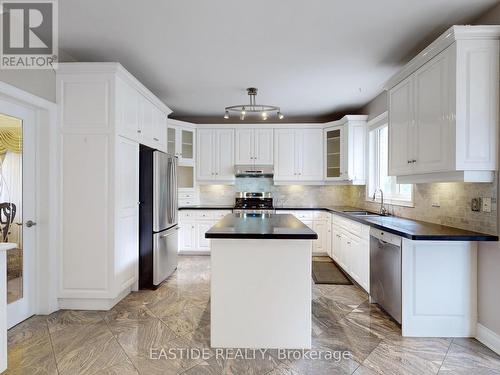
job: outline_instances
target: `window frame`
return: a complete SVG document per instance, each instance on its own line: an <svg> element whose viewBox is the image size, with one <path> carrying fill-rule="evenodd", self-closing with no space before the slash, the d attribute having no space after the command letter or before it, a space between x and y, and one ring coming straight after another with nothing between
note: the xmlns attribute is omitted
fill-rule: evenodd
<svg viewBox="0 0 500 375"><path fill-rule="evenodd" d="M366 153L366 169L367 181L365 189L365 200L374 203L380 203L381 201L380 192L377 193L374 201L371 195L373 180L372 176L375 176L375 185L381 185L378 181L380 174L380 161L377 156L374 161L370 156L379 154L379 147L380 143L378 130L388 126L388 115L387 111L367 122ZM409 207L415 207L414 198L414 184L411 184L412 186L409 200L399 195L389 194L384 191L384 203L400 206ZM374 145L372 145L372 132L376 132ZM372 173L371 169L374 165L376 171Z"/></svg>

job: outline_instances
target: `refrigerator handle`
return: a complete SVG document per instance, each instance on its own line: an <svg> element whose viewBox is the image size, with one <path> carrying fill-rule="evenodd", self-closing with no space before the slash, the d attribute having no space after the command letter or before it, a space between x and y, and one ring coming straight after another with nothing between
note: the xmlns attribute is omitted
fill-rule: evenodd
<svg viewBox="0 0 500 375"><path fill-rule="evenodd" d="M174 178L173 181L174 201L172 207L174 219L174 221L177 225L178 221L178 212L177 208L178 204L178 180L177 182L178 176L178 165L177 160L174 156L173 161Z"/></svg>
<svg viewBox="0 0 500 375"><path fill-rule="evenodd" d="M169 223L172 223L173 221L172 213L171 208L171 197L173 193L172 190L172 186L170 182L171 181L166 181L168 190L168 200L167 205L168 203L167 212L167 218ZM171 180L172 168L171 157L170 159L169 157L167 164L167 178Z"/></svg>

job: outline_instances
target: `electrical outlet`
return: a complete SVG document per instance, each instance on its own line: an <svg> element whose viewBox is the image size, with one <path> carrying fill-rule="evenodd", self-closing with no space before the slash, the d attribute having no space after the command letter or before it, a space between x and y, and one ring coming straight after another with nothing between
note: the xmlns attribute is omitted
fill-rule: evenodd
<svg viewBox="0 0 500 375"><path fill-rule="evenodd" d="M471 201L471 210L477 212L479 212L481 209L481 198L473 198Z"/></svg>
<svg viewBox="0 0 500 375"><path fill-rule="evenodd" d="M481 198L482 205L482 209L480 209L484 212L489 213L491 212L492 199L489 197L485 197Z"/></svg>

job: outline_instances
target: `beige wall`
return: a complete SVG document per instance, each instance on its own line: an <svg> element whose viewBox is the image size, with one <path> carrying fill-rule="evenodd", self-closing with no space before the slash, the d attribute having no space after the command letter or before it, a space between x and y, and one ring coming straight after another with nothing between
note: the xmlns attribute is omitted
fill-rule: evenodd
<svg viewBox="0 0 500 375"><path fill-rule="evenodd" d="M55 86L55 72L52 70L47 70L0 70L0 81L10 84L30 93L50 101L54 102L56 101Z"/></svg>
<svg viewBox="0 0 500 375"><path fill-rule="evenodd" d="M480 324L500 335L500 294L498 290L500 283L500 245L497 241L496 243L480 243L478 254L478 319ZM498 5L477 19L473 24L489 24L500 25L500 3Z"/></svg>

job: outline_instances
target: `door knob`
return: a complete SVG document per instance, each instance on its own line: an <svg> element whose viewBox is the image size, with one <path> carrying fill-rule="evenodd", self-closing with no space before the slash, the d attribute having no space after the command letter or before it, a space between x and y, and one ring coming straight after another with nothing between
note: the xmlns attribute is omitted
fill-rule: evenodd
<svg viewBox="0 0 500 375"><path fill-rule="evenodd" d="M26 227L30 228L36 225L36 222L31 221L33 220L29 220L25 223Z"/></svg>

